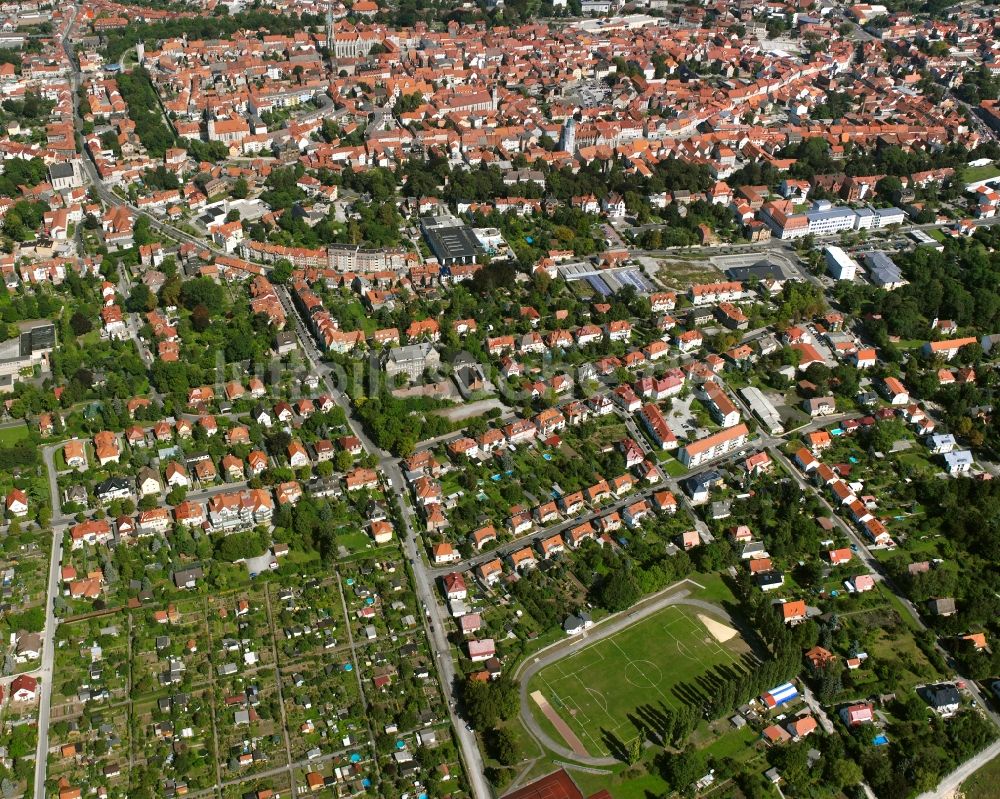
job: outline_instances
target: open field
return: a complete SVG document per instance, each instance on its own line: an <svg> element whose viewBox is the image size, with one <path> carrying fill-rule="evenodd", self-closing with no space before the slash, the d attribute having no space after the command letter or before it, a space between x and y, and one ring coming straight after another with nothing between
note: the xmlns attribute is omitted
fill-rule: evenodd
<svg viewBox="0 0 1000 799"><path fill-rule="evenodd" d="M673 258L669 260L657 259L655 273L655 277L665 285L672 288L684 289L692 283L718 281L722 272L706 258L699 258L692 256L685 258Z"/></svg>
<svg viewBox="0 0 1000 799"><path fill-rule="evenodd" d="M25 423L21 423L0 427L0 446L11 446L28 437L28 429Z"/></svg>
<svg viewBox="0 0 1000 799"><path fill-rule="evenodd" d="M992 164L978 167L968 167L962 170L962 178L965 183L973 183L978 181L1000 176L1000 168Z"/></svg>
<svg viewBox="0 0 1000 799"><path fill-rule="evenodd" d="M993 799L997 794L997 786L1000 781L1000 757L991 761L977 771L962 784L959 791L962 799Z"/></svg>
<svg viewBox="0 0 1000 799"><path fill-rule="evenodd" d="M716 675L741 671L741 660L752 657L748 644L737 634L721 642L720 630L729 626L719 623L711 630L702 622L696 609L682 605L671 605L656 614L609 637L575 652L543 669L531 682L530 689L541 693L592 755L604 756L626 744L638 734L637 721L653 722L664 710L678 707L683 703L701 703L710 692Z"/></svg>

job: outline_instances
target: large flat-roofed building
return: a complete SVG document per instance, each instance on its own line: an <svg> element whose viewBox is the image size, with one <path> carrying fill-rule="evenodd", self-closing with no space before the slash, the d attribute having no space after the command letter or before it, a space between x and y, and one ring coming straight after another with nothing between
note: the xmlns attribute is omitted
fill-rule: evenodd
<svg viewBox="0 0 1000 799"><path fill-rule="evenodd" d="M902 224L905 220L905 214L901 209L893 207L883 208L878 208L866 206L856 210L855 230L878 229L887 227L894 224Z"/></svg>
<svg viewBox="0 0 1000 799"><path fill-rule="evenodd" d="M703 463L726 454L743 446L748 439L749 431L745 424L741 423L688 444L679 451L678 458L683 464L689 468L697 467Z"/></svg>
<svg viewBox="0 0 1000 799"><path fill-rule="evenodd" d="M766 260L762 260L749 266L730 267L724 271L729 280L744 283L754 280L772 280L783 281L789 279L780 265Z"/></svg>
<svg viewBox="0 0 1000 799"><path fill-rule="evenodd" d="M816 203L813 210L807 211L805 215L808 221L808 227L807 232L820 236L829 235L845 230L853 229L857 215L852 209L844 207L833 207L826 201Z"/></svg>
<svg viewBox="0 0 1000 799"><path fill-rule="evenodd" d="M740 390L743 400L749 405L752 412L761 422L764 427L773 435L778 435L784 432L782 421L780 414L773 404L758 387L749 386Z"/></svg>
<svg viewBox="0 0 1000 799"><path fill-rule="evenodd" d="M836 246L829 246L824 249L824 253L827 267L827 272L834 280L853 281L856 276L858 265L844 250Z"/></svg>
<svg viewBox="0 0 1000 799"><path fill-rule="evenodd" d="M407 263L406 250L398 248L364 249L354 245L334 244L327 248L328 267L339 272L352 272L401 271L406 269Z"/></svg>
<svg viewBox="0 0 1000 799"><path fill-rule="evenodd" d="M430 248L441 266L452 266L458 264L470 264L475 263L477 255L480 250L480 244L472 229L459 220L449 217L424 217L421 221L421 228Z"/></svg>
<svg viewBox="0 0 1000 799"><path fill-rule="evenodd" d="M35 320L18 323L19 335L0 344L0 393L12 390L14 384L24 377L31 377L29 370L33 371L36 365L40 366L43 372L49 371L49 357L55 346L56 336L54 323L48 320Z"/></svg>

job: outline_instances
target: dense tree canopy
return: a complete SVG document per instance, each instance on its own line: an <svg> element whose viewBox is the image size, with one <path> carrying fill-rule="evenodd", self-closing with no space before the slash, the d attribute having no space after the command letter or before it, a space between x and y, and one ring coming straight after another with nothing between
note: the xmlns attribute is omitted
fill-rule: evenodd
<svg viewBox="0 0 1000 799"><path fill-rule="evenodd" d="M164 120L156 93L148 73L144 68L138 67L129 73L120 73L117 78L118 87L122 97L128 105L129 116L136 124L135 132L150 155L159 158L163 157L167 149L175 145L175 136Z"/></svg>

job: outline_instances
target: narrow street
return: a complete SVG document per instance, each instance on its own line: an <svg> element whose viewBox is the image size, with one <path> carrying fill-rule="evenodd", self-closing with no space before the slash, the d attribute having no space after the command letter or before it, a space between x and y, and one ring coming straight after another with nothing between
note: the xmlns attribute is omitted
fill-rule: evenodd
<svg viewBox="0 0 1000 799"><path fill-rule="evenodd" d="M41 659L41 666L37 673L39 683L38 732L34 780L34 799L45 799L46 794L45 785L49 739L50 713L53 682L54 643L57 621L54 614L54 599L58 596L60 580L60 566L62 558L63 525L53 525L53 533L45 607L46 613Z"/></svg>
<svg viewBox="0 0 1000 799"><path fill-rule="evenodd" d="M332 381L330 368L322 362L322 356L286 288L282 286L277 290L288 319L292 320L305 355L314 373L320 376L335 403L344 410L350 430L361 441L365 451L376 455L387 482L387 491L394 495L405 527L405 534L400 530L400 538L413 571L415 588L419 600L424 608L422 619L435 659L443 693L448 704L449 714L460 748L462 758L475 799L491 799L493 794L484 774L484 765L475 734L467 729L456 713L457 689L455 670L433 584L434 578L417 549L416 537L411 521L411 512L406 502L406 486L396 460L391 454L380 448L368 437L359 421L354 418L350 400Z"/></svg>
<svg viewBox="0 0 1000 799"><path fill-rule="evenodd" d="M59 594L63 534L67 517L62 513L52 448L47 448L42 454L48 477L52 516L51 520L52 538L45 603L45 624L42 636L41 666L37 674L39 685L38 720L37 727L38 737L36 749L33 788L34 799L45 799L52 692L56 621L54 610L55 599ZM73 4L62 40L63 46L76 70L76 64L71 55L69 41L76 23L79 6ZM80 73L74 72L77 82Z"/></svg>
<svg viewBox="0 0 1000 799"><path fill-rule="evenodd" d="M291 747L288 732L288 726L283 689L276 638L277 629L272 608L269 584L265 584L264 591L267 620L270 631L271 654L274 662L274 677L276 684L277 695L283 743L285 751L290 788L294 791L295 783L294 769L292 765Z"/></svg>

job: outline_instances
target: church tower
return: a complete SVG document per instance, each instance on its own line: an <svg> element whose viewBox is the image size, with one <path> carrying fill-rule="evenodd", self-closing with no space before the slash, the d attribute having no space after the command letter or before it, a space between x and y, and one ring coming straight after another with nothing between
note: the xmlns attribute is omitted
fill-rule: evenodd
<svg viewBox="0 0 1000 799"><path fill-rule="evenodd" d="M333 13L332 0L329 0L326 11L326 45L328 53L328 58L335 72L338 63L336 51L336 36L335 23Z"/></svg>
<svg viewBox="0 0 1000 799"><path fill-rule="evenodd" d="M575 131L576 123L575 118L571 117L565 123L563 127L560 142L560 149L571 154L575 154Z"/></svg>

